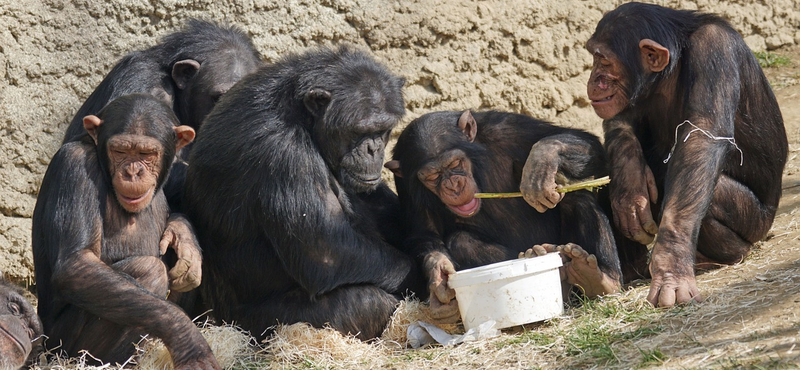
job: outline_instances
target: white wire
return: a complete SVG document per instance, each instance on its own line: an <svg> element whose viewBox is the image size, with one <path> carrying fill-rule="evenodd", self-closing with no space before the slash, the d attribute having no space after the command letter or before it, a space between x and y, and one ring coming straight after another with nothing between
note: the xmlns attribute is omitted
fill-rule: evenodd
<svg viewBox="0 0 800 370"><path fill-rule="evenodd" d="M714 140L721 140L726 141L735 147L735 148L740 154L740 166L744 165L743 164L743 153L736 143L734 137L721 137L715 136L708 131L697 126L688 120L686 120L680 124L676 126L675 133L675 140L667 158L662 162L666 164L671 158L676 147L678 140L678 131L683 124L688 124L694 127L686 136L683 141L685 143L689 138L692 133L697 132L701 132L706 136Z"/></svg>

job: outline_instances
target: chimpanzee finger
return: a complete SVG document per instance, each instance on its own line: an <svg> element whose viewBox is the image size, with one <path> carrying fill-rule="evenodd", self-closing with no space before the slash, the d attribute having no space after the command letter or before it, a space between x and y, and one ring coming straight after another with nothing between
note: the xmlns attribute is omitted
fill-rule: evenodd
<svg viewBox="0 0 800 370"><path fill-rule="evenodd" d="M546 246L540 245L535 245L529 250L532 250L535 254L537 256L542 256L547 254L548 252L545 247Z"/></svg>
<svg viewBox="0 0 800 370"><path fill-rule="evenodd" d="M173 268L168 273L170 281L170 289L180 292L185 292L193 289L199 286L201 280L199 276L191 262L185 259L179 259Z"/></svg>
<svg viewBox="0 0 800 370"><path fill-rule="evenodd" d="M653 305L654 307L658 307L658 299L660 295L660 285L659 283L655 281L651 281L651 285L649 290L648 292L647 301Z"/></svg>
<svg viewBox="0 0 800 370"><path fill-rule="evenodd" d="M648 220L642 225L645 231L650 234L653 235L657 234L658 230L658 226L652 218Z"/></svg>
<svg viewBox="0 0 800 370"><path fill-rule="evenodd" d="M649 195L649 199L653 204L657 203L658 197L658 191L653 173L649 166L645 166L645 176L647 184Z"/></svg>
<svg viewBox="0 0 800 370"><path fill-rule="evenodd" d="M654 233L652 234L647 231L640 226L637 222L634 226L634 230L632 230L632 239L643 245L647 245L653 242L654 238Z"/></svg>
<svg viewBox="0 0 800 370"><path fill-rule="evenodd" d="M430 297L430 314L433 319L440 323L451 323L457 321L459 317L459 312L457 302L457 300L453 299L446 303L441 302L434 298L436 297Z"/></svg>
<svg viewBox="0 0 800 370"><path fill-rule="evenodd" d="M629 218L635 217L635 215L631 215L628 210L624 212L626 213L620 214L618 217L615 213L615 218L617 218L619 222L618 226L622 235L629 239L635 240L633 234L631 230Z"/></svg>
<svg viewBox="0 0 800 370"><path fill-rule="evenodd" d="M176 237L176 235L172 231L168 229L164 233L159 243L159 252L162 257L166 252L169 247L174 241Z"/></svg>
<svg viewBox="0 0 800 370"><path fill-rule="evenodd" d="M433 283L429 285L429 290L432 298L436 298L440 302L445 303L455 298L455 291L447 287L447 282L448 281L444 280L439 283Z"/></svg>
<svg viewBox="0 0 800 370"><path fill-rule="evenodd" d="M657 307L673 307L676 302L676 288L667 286L668 287L662 287L658 296L658 303Z"/></svg>

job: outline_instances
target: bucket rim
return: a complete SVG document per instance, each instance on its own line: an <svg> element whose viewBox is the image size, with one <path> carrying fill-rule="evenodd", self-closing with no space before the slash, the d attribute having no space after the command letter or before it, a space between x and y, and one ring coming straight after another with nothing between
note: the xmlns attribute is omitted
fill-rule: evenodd
<svg viewBox="0 0 800 370"><path fill-rule="evenodd" d="M499 280L538 273L557 268L563 265L562 260L558 252L552 252L545 255L529 258L513 259L459 271L449 275L448 280L448 284L451 289L461 288L466 286L489 283Z"/></svg>

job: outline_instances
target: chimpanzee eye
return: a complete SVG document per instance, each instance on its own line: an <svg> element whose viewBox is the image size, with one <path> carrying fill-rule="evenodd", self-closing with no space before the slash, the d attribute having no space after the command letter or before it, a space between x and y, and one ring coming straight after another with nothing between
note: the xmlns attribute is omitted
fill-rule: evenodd
<svg viewBox="0 0 800 370"><path fill-rule="evenodd" d="M17 303L13 302L9 302L8 305L9 311L14 315L20 315L21 311L21 309L19 305Z"/></svg>
<svg viewBox="0 0 800 370"><path fill-rule="evenodd" d="M439 180L440 174L438 173L432 173L434 174L430 174L426 177L426 181L431 182L435 182Z"/></svg>
<svg viewBox="0 0 800 370"><path fill-rule="evenodd" d="M447 167L450 169L455 169L461 166L461 160L457 159L450 163L451 164Z"/></svg>

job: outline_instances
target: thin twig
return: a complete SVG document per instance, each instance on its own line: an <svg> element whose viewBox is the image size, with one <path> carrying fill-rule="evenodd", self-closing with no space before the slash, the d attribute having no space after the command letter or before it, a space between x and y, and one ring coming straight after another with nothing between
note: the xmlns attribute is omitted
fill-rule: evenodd
<svg viewBox="0 0 800 370"><path fill-rule="evenodd" d="M557 192L564 193L585 189L592 189L601 187L608 184L611 179L607 176L600 178L566 185L556 189ZM522 197L522 192L513 192L511 193L476 193L473 197L484 199L496 199L509 198Z"/></svg>

